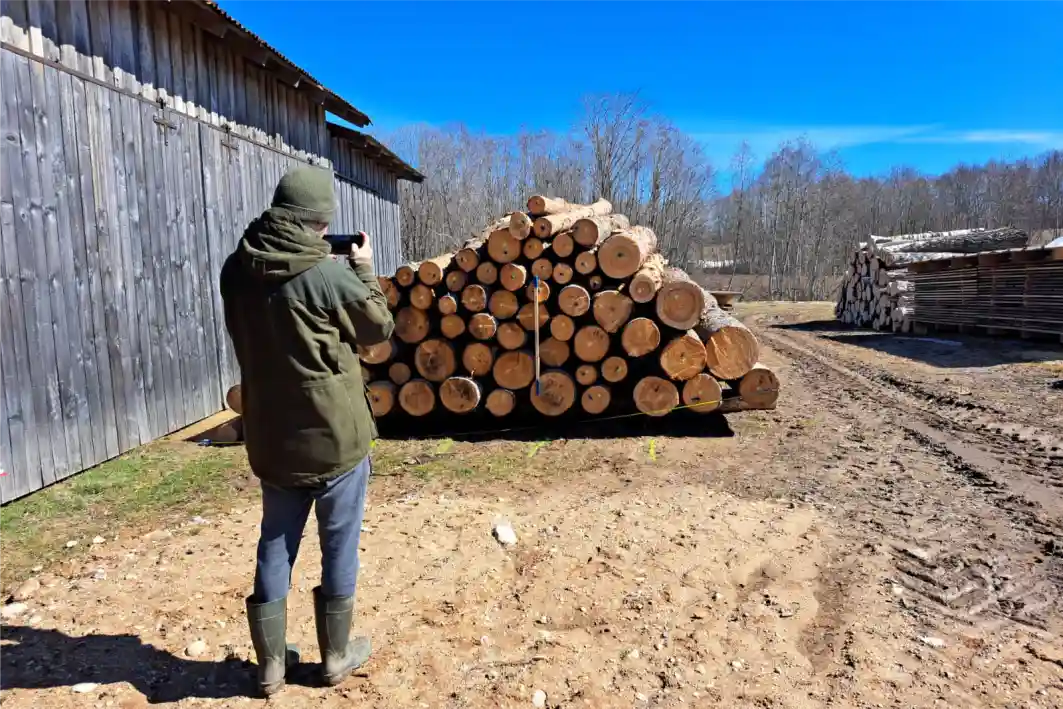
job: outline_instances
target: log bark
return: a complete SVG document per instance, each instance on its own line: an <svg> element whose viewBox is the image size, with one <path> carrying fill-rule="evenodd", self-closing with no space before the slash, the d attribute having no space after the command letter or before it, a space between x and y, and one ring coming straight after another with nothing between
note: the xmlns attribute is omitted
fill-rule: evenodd
<svg viewBox="0 0 1063 709"><path fill-rule="evenodd" d="M922 262L943 259L960 258L967 255L953 252L929 253L925 252L915 253L897 252L899 253L884 252L880 252L879 257L887 268L894 268Z"/></svg>
<svg viewBox="0 0 1063 709"><path fill-rule="evenodd" d="M639 317L628 322L624 327L621 338L622 349L631 357L642 357L654 351L659 347L661 340L660 329L653 320L643 317Z"/></svg>
<svg viewBox="0 0 1063 709"><path fill-rule="evenodd" d="M521 242L512 235L508 229L496 231L492 233L487 242L487 250L490 257L496 264L503 264L511 262L520 257L522 252L522 247Z"/></svg>
<svg viewBox="0 0 1063 709"><path fill-rule="evenodd" d="M460 292L468 283L468 274L462 270L455 270L446 274L445 279L445 283L448 290L452 292Z"/></svg>
<svg viewBox="0 0 1063 709"><path fill-rule="evenodd" d="M543 373L540 378L538 387L533 387L531 393L531 403L538 412L546 416L558 416L569 410L575 402L576 396L576 386L571 376L563 370L552 370Z"/></svg>
<svg viewBox="0 0 1063 709"><path fill-rule="evenodd" d="M639 381L636 385L633 392L633 399L639 411L650 416L663 416L679 405L680 398L678 390L672 382L657 376L647 376Z"/></svg>
<svg viewBox="0 0 1063 709"><path fill-rule="evenodd" d="M411 286L416 280L419 263L401 265L396 271L394 278L397 284L402 287L407 288Z"/></svg>
<svg viewBox="0 0 1063 709"><path fill-rule="evenodd" d="M361 360L370 365L377 365L385 363L395 355L395 343L390 339L386 341L365 347L361 346L357 347L357 352Z"/></svg>
<svg viewBox="0 0 1063 709"><path fill-rule="evenodd" d="M531 232L534 220L527 214L519 211L511 213L508 228L511 235L519 241L528 238Z"/></svg>
<svg viewBox="0 0 1063 709"><path fill-rule="evenodd" d="M574 274L572 266L563 262L555 265L552 272L551 277L554 282L560 285L565 285L572 281Z"/></svg>
<svg viewBox="0 0 1063 709"><path fill-rule="evenodd" d="M553 272L553 264L548 258L539 258L532 263L531 268L531 272L533 276L537 276L541 279L547 279L551 277Z"/></svg>
<svg viewBox="0 0 1063 709"><path fill-rule="evenodd" d="M455 352L452 344L442 339L430 339L419 344L415 352L414 359L415 368L422 377L431 382L441 382L454 374L457 366Z"/></svg>
<svg viewBox="0 0 1063 709"><path fill-rule="evenodd" d="M659 357L659 362L662 369L672 380L685 381L694 377L705 369L706 361L706 348L695 331L689 331L671 339L663 348Z"/></svg>
<svg viewBox="0 0 1063 709"><path fill-rule="evenodd" d="M583 364L576 368L575 379L581 386L589 386L595 383L599 375L598 368L592 364Z"/></svg>
<svg viewBox="0 0 1063 709"><path fill-rule="evenodd" d="M541 341L540 346L539 355L542 363L552 367L561 367L567 362L571 355L571 348L567 342L557 340L551 337Z"/></svg>
<svg viewBox="0 0 1063 709"><path fill-rule="evenodd" d="M527 204L527 210L529 214L537 216L566 212L576 210L585 206L568 202L564 199L547 197L540 195L535 195L528 199Z"/></svg>
<svg viewBox="0 0 1063 709"><path fill-rule="evenodd" d="M431 288L419 282L410 289L409 294L410 304L414 307L424 310L429 310L434 300L434 294Z"/></svg>
<svg viewBox="0 0 1063 709"><path fill-rule="evenodd" d="M529 331L535 330L535 305L531 303L526 303L520 310L517 315L517 319L523 328ZM539 317L539 326L540 330L546 329L551 317L546 306L542 304L538 305Z"/></svg>
<svg viewBox="0 0 1063 709"><path fill-rule="evenodd" d="M699 321L706 306L707 293L680 269L668 268L663 275L663 281L656 298L655 305L658 319L663 323L678 330L685 331L694 327Z"/></svg>
<svg viewBox="0 0 1063 709"><path fill-rule="evenodd" d="M579 219L573 226L573 237L576 243L586 248L591 248L605 240L614 232L629 229L631 225L626 216L618 214Z"/></svg>
<svg viewBox="0 0 1063 709"><path fill-rule="evenodd" d="M482 392L480 385L473 379L466 377L450 377L441 384L439 391L439 400L448 411L458 414L466 414L476 409L480 404Z"/></svg>
<svg viewBox="0 0 1063 709"><path fill-rule="evenodd" d="M454 253L449 253L421 262L417 271L418 277L423 284L430 287L434 287L442 282L446 269L450 266L454 258Z"/></svg>
<svg viewBox="0 0 1063 709"><path fill-rule="evenodd" d="M660 289L664 281L665 261L661 254L652 254L631 279L628 289L630 297L637 303L646 303L652 301Z"/></svg>
<svg viewBox="0 0 1063 709"><path fill-rule="evenodd" d="M534 234L540 238L546 238L572 227L578 219L606 215L612 211L612 204L602 198L594 203L585 207L581 207L558 213L553 213L538 217L535 221L533 227Z"/></svg>
<svg viewBox="0 0 1063 709"><path fill-rule="evenodd" d="M395 310L401 299L401 292L395 283L393 279L385 276L378 276L378 282L385 297L389 310Z"/></svg>
<svg viewBox="0 0 1063 709"><path fill-rule="evenodd" d="M563 341L568 341L574 336L576 328L573 319L564 313L553 317L550 323L550 335L556 339Z"/></svg>
<svg viewBox="0 0 1063 709"><path fill-rule="evenodd" d="M463 289L461 298L462 304L469 311L474 313L483 311L486 308L488 300L488 292L484 286L477 284L472 284Z"/></svg>
<svg viewBox="0 0 1063 709"><path fill-rule="evenodd" d="M577 357L584 362L600 362L608 353L611 339L606 331L600 327L593 325L588 325L579 329L574 338L574 349Z"/></svg>
<svg viewBox="0 0 1063 709"><path fill-rule="evenodd" d="M514 263L507 263L500 268L500 280L502 287L509 291L516 291L523 287L527 281L527 270L524 266Z"/></svg>
<svg viewBox="0 0 1063 709"><path fill-rule="evenodd" d="M409 365L403 362L394 362L389 366L388 375L390 380L397 385L401 386L410 380L412 373Z"/></svg>
<svg viewBox="0 0 1063 709"><path fill-rule="evenodd" d="M606 385L594 385L586 389L581 396L581 406L586 413L593 415L598 415L607 410L611 402L611 390Z"/></svg>
<svg viewBox="0 0 1063 709"><path fill-rule="evenodd" d="M558 306L563 313L571 317L575 318L583 315L589 311L591 307L591 297L587 290L581 286L576 284L571 284L563 287L558 296Z"/></svg>
<svg viewBox="0 0 1063 709"><path fill-rule="evenodd" d="M759 359L759 343L753 333L742 323L713 304L706 307L701 319L694 329L701 340L705 343L706 355L706 365L712 374L721 380L731 380L740 378L750 371Z"/></svg>
<svg viewBox="0 0 1063 709"><path fill-rule="evenodd" d="M523 350L503 352L497 359L492 369L493 378L500 387L512 390L518 390L526 388L533 382L535 371L534 360L531 354Z"/></svg>
<svg viewBox="0 0 1063 709"><path fill-rule="evenodd" d="M243 414L242 399L242 390L241 385L237 384L229 388L226 394L226 403L229 408L237 414Z"/></svg>
<svg viewBox="0 0 1063 709"><path fill-rule="evenodd" d="M770 369L759 362L736 383L732 383L732 388L737 389L738 393L746 403L759 409L774 409L778 399L780 386L778 378Z"/></svg>
<svg viewBox="0 0 1063 709"><path fill-rule="evenodd" d="M636 226L626 230L617 232L606 238L598 248L597 257L600 270L609 277L619 279L631 277L641 268L648 258L657 248L657 238L654 232L647 227Z"/></svg>
<svg viewBox="0 0 1063 709"><path fill-rule="evenodd" d="M474 338L483 341L494 339L498 329L498 323L494 316L487 313L477 313L470 318L468 325L468 331Z"/></svg>
<svg viewBox="0 0 1063 709"><path fill-rule="evenodd" d="M543 241L535 237L529 237L523 242L522 251L524 258L530 261L533 261L541 257L545 250L545 245Z"/></svg>
<svg viewBox="0 0 1063 709"><path fill-rule="evenodd" d="M435 391L431 383L421 379L415 379L406 383L400 388L398 397L400 407L410 415L418 417L429 414L435 408Z"/></svg>
<svg viewBox="0 0 1063 709"><path fill-rule="evenodd" d="M525 291L525 297L530 302L544 303L550 298L551 289L548 281L544 279L539 279L537 287L534 280L527 285Z"/></svg>
<svg viewBox="0 0 1063 709"><path fill-rule="evenodd" d="M450 315L456 313L458 308L458 299L453 295L448 293L440 297L437 302L437 310L443 315Z"/></svg>
<svg viewBox="0 0 1063 709"><path fill-rule="evenodd" d="M593 298L593 314L596 321L607 333L616 333L629 319L633 311L634 303L628 296L616 290L604 290L595 294Z"/></svg>
<svg viewBox="0 0 1063 709"><path fill-rule="evenodd" d="M395 384L389 381L378 380L367 384L367 394L371 409L374 417L381 417L391 412L396 402L397 396L397 389Z"/></svg>
<svg viewBox="0 0 1063 709"><path fill-rule="evenodd" d="M477 281L481 284L486 285L492 285L496 283L498 279L498 268L492 261L484 261L477 266L475 273Z"/></svg>
<svg viewBox="0 0 1063 709"><path fill-rule="evenodd" d="M722 398L722 389L718 381L709 374L702 372L685 382L682 391L682 401L685 406L691 407L692 411L699 413L709 413L719 408Z"/></svg>
<svg viewBox="0 0 1063 709"><path fill-rule="evenodd" d="M501 320L506 320L513 317L519 311L519 303L517 295L507 290L499 290L492 293L489 299L488 307L489 312L497 318Z"/></svg>
<svg viewBox="0 0 1063 709"><path fill-rule="evenodd" d="M611 383L617 383L624 380L627 376L629 369L627 360L622 357L614 355L606 358L601 365L602 378Z"/></svg>
<svg viewBox="0 0 1063 709"><path fill-rule="evenodd" d="M471 376L484 376L491 372L494 364L494 350L488 345L481 342L475 342L467 345L463 351L462 356L462 365L465 371Z"/></svg>
<svg viewBox="0 0 1063 709"><path fill-rule="evenodd" d="M440 321L440 332L445 337L452 340L457 338L466 332L466 323L463 317L457 314L449 314L442 317Z"/></svg>
<svg viewBox="0 0 1063 709"><path fill-rule="evenodd" d="M574 252L575 244L574 240L570 232L562 232L554 237L550 245L553 253L559 258L568 258Z"/></svg>
<svg viewBox="0 0 1063 709"><path fill-rule="evenodd" d="M503 417L511 413L516 408L516 397L514 393L507 389L499 388L490 392L486 398L485 407L493 416L499 417Z"/></svg>
<svg viewBox="0 0 1063 709"><path fill-rule="evenodd" d="M496 338L500 346L508 350L517 350L524 346L527 340L527 332L517 322L507 322L499 325Z"/></svg>
<svg viewBox="0 0 1063 709"><path fill-rule="evenodd" d="M598 260L594 251L585 251L578 254L574 262L576 271L584 275L590 275L598 268Z"/></svg>
<svg viewBox="0 0 1063 709"><path fill-rule="evenodd" d="M1021 248L1029 246L1029 237L1025 231L1009 227L989 230L965 230L928 234L923 238L911 240L894 240L873 245L875 254L881 256L883 252L972 254L987 251Z"/></svg>
<svg viewBox="0 0 1063 709"><path fill-rule="evenodd" d="M395 334L404 342L408 344L415 344L425 339L430 331L430 321L427 313L423 310L408 306L400 309L395 315Z"/></svg>

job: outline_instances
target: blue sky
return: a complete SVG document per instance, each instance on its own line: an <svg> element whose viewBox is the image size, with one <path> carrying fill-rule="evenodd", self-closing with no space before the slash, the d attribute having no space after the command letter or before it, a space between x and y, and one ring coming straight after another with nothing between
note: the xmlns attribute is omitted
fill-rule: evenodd
<svg viewBox="0 0 1063 709"><path fill-rule="evenodd" d="M579 114L581 95L636 90L656 109L702 142L719 167L725 168L738 142L747 140L761 159L781 140L806 135L821 148L838 149L847 167L858 174L877 174L901 164L939 173L958 163L1017 157L1063 147L1063 2L959 2L684 3L379 2L222 0L225 9L299 65L370 116L377 134L411 123L447 124L461 122L478 131L508 134L521 128L567 130Z"/></svg>

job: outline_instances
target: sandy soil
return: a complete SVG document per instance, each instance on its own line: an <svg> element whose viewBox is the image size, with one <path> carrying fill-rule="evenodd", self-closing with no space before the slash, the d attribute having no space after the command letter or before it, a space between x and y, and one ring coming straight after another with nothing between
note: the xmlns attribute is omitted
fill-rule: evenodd
<svg viewBox="0 0 1063 709"><path fill-rule="evenodd" d="M311 666L297 668L292 685L270 702L247 698L250 648L241 607L251 579L257 512L253 508L132 539L107 540L86 562L42 574L22 616L4 622L1 693L5 709L168 706L237 707L524 707L542 690L548 707L1063 707L1063 538L1063 349L1030 343L948 338L937 341L835 330L823 305L759 306L745 316L762 336L764 361L778 371L784 387L778 411L733 416L731 437L640 436L551 442L539 455L557 469L553 474L429 484L399 475L374 481L364 537L359 620L377 647L372 663L338 689L315 688ZM316 534L309 529L294 586L289 635L316 661L309 591L316 581ZM520 542L506 550L491 537L492 522L503 516L512 521ZM198 658L186 651L203 640Z"/></svg>

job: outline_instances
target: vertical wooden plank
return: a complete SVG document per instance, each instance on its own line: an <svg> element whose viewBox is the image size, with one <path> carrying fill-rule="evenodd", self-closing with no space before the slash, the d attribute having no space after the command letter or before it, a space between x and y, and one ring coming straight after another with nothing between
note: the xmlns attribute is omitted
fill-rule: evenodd
<svg viewBox="0 0 1063 709"><path fill-rule="evenodd" d="M219 65L223 111L228 123L236 123L236 99L235 68L236 56L224 46L223 51L219 56Z"/></svg>
<svg viewBox="0 0 1063 709"><path fill-rule="evenodd" d="M173 90L172 67L170 53L169 28L170 14L157 6L152 13L154 32L154 37L153 41L155 54L154 61L156 79L159 99L170 108L173 104L172 94Z"/></svg>
<svg viewBox="0 0 1063 709"><path fill-rule="evenodd" d="M117 87L139 92L139 82L137 78L135 17L133 11L133 4L128 0L110 0L106 3L110 10L111 54L110 61L113 84Z"/></svg>
<svg viewBox="0 0 1063 709"><path fill-rule="evenodd" d="M113 81L113 76L108 69L111 59L110 22L107 2L90 2L86 1L90 28L92 63L92 76L98 80L109 82Z"/></svg>
<svg viewBox="0 0 1063 709"><path fill-rule="evenodd" d="M90 29L90 21L86 0L65 0L61 5L65 12L69 12L70 41L74 54L75 62L72 66L87 75L93 75L92 43Z"/></svg>
<svg viewBox="0 0 1063 709"><path fill-rule="evenodd" d="M209 120L209 80L206 56L204 32L198 28L194 28L194 38L193 51L195 59L196 73L196 94L197 116L200 120L205 121Z"/></svg>
<svg viewBox="0 0 1063 709"><path fill-rule="evenodd" d="M185 113L189 116L194 118L198 116L199 111L198 107L199 97L196 37L199 30L192 23L183 21L181 25L182 29L182 60L184 64Z"/></svg>
<svg viewBox="0 0 1063 709"><path fill-rule="evenodd" d="M218 67L217 55L219 51L218 43L215 39L204 35L204 55L208 88L209 123L214 126L218 126L220 122L219 112L220 112Z"/></svg>
<svg viewBox="0 0 1063 709"><path fill-rule="evenodd" d="M8 459L0 461L9 474L0 479L0 493L4 502L43 486L41 444L47 445L47 439L39 440L39 434L47 435L47 421L38 422L33 386L34 374L31 359L36 358L36 338L31 336L33 325L30 319L32 278L24 278L31 274L33 266L30 249L19 249L19 242L30 233L29 204L24 184L22 137L19 122L21 114L17 91L19 68L15 53L0 50L0 82L6 88L2 93L3 109L0 113L0 127L3 133L2 162L5 179L0 180L0 278L3 282L0 315L4 323L0 330L0 354L3 358L3 374L0 384L7 414L6 426L12 445ZM51 450L46 448L48 465L51 465Z"/></svg>
<svg viewBox="0 0 1063 709"><path fill-rule="evenodd" d="M213 166L216 148L214 144L218 139L217 133L205 125L200 125L198 129L202 164L202 186L208 250L214 253L223 253L226 257L232 249L227 247L227 241L224 236L226 229L226 219L222 212L224 208L223 180ZM212 362L220 382L226 382L230 379L228 359L231 355L227 347L221 345L218 350L218 358ZM215 320L215 341L227 343L227 337L221 338L223 332L217 329L218 320ZM219 264L214 274L221 273Z"/></svg>
<svg viewBox="0 0 1063 709"><path fill-rule="evenodd" d="M181 114L185 114L188 93L186 87L184 53L187 49L183 46L182 25L186 23L183 19L173 14L169 14L168 23L168 39L170 46L169 54L171 63L170 68L172 84L171 89L174 99L174 110Z"/></svg>
<svg viewBox="0 0 1063 709"><path fill-rule="evenodd" d="M29 3L27 10L28 16L28 21L26 25L29 37L29 51L34 55L39 57L44 55L44 51L43 36L41 28L41 4L35 1Z"/></svg>
<svg viewBox="0 0 1063 709"><path fill-rule="evenodd" d="M217 249L208 227L206 212L206 196L204 175L210 168L208 156L202 149L203 142L200 135L190 136L195 139L190 141L193 155L192 206L195 212L194 246L195 268L198 275L197 288L197 299L200 305L200 324L204 346L204 402L206 415L213 414L224 406L225 383L221 371L220 362L225 355L221 352L225 341L219 338L225 328L219 326L219 320L222 316L218 280L222 264L217 257ZM197 132L212 130L203 125L197 125ZM240 176L239 168L230 171L230 175ZM237 221L240 214L232 214Z"/></svg>
<svg viewBox="0 0 1063 709"><path fill-rule="evenodd" d="M30 51L30 43L28 29L28 0L5 0L0 16L0 36L3 40L24 51Z"/></svg>
<svg viewBox="0 0 1063 709"><path fill-rule="evenodd" d="M155 74L155 58L153 40L155 6L147 0L139 0L137 11L138 21L137 28L137 60L141 90L140 95L149 100L155 100L157 96L157 80Z"/></svg>

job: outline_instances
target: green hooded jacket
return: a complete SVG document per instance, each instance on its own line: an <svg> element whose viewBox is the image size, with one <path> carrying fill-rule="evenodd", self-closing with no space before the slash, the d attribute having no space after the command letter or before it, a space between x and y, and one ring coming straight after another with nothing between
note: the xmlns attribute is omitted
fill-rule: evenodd
<svg viewBox="0 0 1063 709"><path fill-rule="evenodd" d="M252 222L222 268L220 285L226 323L240 368L244 431L250 466L256 476L272 484L289 487L316 486L351 469L366 456L376 432L355 347L376 344L389 338L395 326L371 265L352 266L330 259L330 245L317 233L304 227L289 210L273 207Z"/></svg>

